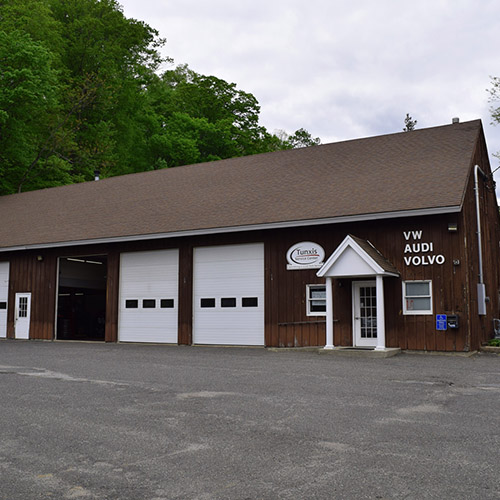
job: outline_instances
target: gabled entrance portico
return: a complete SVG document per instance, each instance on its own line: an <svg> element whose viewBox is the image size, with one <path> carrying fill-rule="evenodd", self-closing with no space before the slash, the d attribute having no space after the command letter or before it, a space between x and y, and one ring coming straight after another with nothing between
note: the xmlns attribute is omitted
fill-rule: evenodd
<svg viewBox="0 0 500 500"><path fill-rule="evenodd" d="M361 281L354 281L352 290L353 310L352 320L353 346L364 347L373 347L377 350L385 350L385 329L383 277L399 277L397 269L369 242L348 234L318 272L317 277L326 277L326 342L325 349L333 349L333 290L332 283L334 278L352 278Z"/></svg>

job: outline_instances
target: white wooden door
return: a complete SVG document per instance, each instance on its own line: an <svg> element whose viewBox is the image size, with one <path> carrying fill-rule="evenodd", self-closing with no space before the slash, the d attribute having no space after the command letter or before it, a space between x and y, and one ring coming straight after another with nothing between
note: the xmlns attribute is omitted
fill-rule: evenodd
<svg viewBox="0 0 500 500"><path fill-rule="evenodd" d="M253 244L233 245L195 248L193 260L193 344L244 345L264 346L264 246L261 242Z"/></svg>
<svg viewBox="0 0 500 500"><path fill-rule="evenodd" d="M31 293L16 293L15 304L15 339L29 339L30 322L31 308Z"/></svg>
<svg viewBox="0 0 500 500"><path fill-rule="evenodd" d="M9 280L9 262L1 262L0 265L0 338L6 338L7 324L8 296Z"/></svg>
<svg viewBox="0 0 500 500"><path fill-rule="evenodd" d="M377 347L377 312L376 289L376 281L353 281L353 319L354 345L362 347Z"/></svg>

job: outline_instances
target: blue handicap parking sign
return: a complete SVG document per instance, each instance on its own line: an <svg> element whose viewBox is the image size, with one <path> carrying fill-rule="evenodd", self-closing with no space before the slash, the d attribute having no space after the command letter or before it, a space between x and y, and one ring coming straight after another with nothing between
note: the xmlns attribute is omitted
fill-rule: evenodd
<svg viewBox="0 0 500 500"><path fill-rule="evenodd" d="M447 330L447 315L439 314L437 315L436 316L436 330Z"/></svg>

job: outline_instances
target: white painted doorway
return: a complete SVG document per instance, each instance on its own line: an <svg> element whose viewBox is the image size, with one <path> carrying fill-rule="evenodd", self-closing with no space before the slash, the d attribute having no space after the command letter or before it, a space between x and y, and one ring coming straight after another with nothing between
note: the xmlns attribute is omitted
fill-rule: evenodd
<svg viewBox="0 0 500 500"><path fill-rule="evenodd" d="M375 281L353 281L353 319L354 345L361 347L377 347L377 290Z"/></svg>
<svg viewBox="0 0 500 500"><path fill-rule="evenodd" d="M15 331L15 339L29 339L30 322L31 310L31 293L16 293L15 298L15 323L14 327Z"/></svg>

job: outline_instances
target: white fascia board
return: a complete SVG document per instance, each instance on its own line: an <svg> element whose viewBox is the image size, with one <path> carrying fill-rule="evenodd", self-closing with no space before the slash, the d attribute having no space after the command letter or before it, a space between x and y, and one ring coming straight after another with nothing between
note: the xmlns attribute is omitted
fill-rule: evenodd
<svg viewBox="0 0 500 500"><path fill-rule="evenodd" d="M88 239L25 245L0 248L0 252L29 250L75 246L150 240L229 233L248 231L266 230L299 227L358 222L364 221L389 219L393 218L425 216L460 212L461 206L446 207L399 211L336 217L330 218L302 220L268 223L249 225L212 228L200 229L162 233L146 234Z"/></svg>
<svg viewBox="0 0 500 500"><path fill-rule="evenodd" d="M373 269L373 275L384 275L385 271L371 256L367 254L351 236L347 235L331 256L317 274L318 277L324 277L325 275L335 263L339 257L343 254L347 247L352 248L356 253L369 267Z"/></svg>

